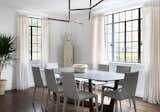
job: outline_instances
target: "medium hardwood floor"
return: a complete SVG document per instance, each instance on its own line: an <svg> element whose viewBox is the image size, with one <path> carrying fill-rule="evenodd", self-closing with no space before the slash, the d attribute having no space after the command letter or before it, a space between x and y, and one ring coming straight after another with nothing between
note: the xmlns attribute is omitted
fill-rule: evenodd
<svg viewBox="0 0 160 112"><path fill-rule="evenodd" d="M6 95L4 96L0 96L0 112L42 112L41 106L39 102L41 101L44 107L45 103L45 98L46 97L41 97L41 90L38 90L37 97L38 102L37 100L34 104L36 105L32 105L32 97L33 89L28 89L30 90L22 91L17 91L15 90L6 92ZM137 99L136 103L137 105L137 111L140 112L160 112L160 106L158 105L153 105L145 102L140 99ZM129 104L127 100L125 101L123 101L122 104L123 112L134 112L133 107L133 105L130 109ZM55 112L55 105L51 100L47 106L48 108L48 112ZM75 112L75 109L73 105L69 104L67 104L66 112ZM63 103L62 105L62 102L59 106L59 112L62 112ZM86 109L85 107L84 112L89 112L87 107ZM46 91L45 94L44 96L46 95Z"/></svg>

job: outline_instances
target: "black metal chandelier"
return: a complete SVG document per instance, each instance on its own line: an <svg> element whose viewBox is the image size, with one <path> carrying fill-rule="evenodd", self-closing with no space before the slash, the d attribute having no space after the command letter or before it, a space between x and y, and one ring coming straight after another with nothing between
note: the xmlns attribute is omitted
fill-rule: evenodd
<svg viewBox="0 0 160 112"><path fill-rule="evenodd" d="M65 22L69 23L70 22L74 22L78 23L78 22L71 20L71 12L74 11L78 11L85 10L83 11L88 10L89 12L88 20L92 19L91 18L91 13L92 9L99 5L100 3L104 1L105 0L100 0L100 1L93 5L92 4L92 0L89 1L90 6L88 7L90 8L82 8L72 9L71 6L71 0L68 0L68 9L69 7L68 15L68 19L58 19L52 18L48 18L48 20L51 20ZM81 23L80 22L80 24L81 24Z"/></svg>

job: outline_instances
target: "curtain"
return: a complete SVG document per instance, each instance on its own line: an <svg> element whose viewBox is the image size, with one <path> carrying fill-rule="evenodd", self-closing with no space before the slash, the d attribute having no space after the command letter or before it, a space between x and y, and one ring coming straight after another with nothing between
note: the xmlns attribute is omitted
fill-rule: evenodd
<svg viewBox="0 0 160 112"><path fill-rule="evenodd" d="M42 19L42 43L41 58L41 66L43 69L48 62L48 58L49 58L48 54L49 52L48 53L49 49L49 41L48 43L49 37L49 29L48 31L49 27L48 29L49 25L48 19L44 19L46 18Z"/></svg>
<svg viewBox="0 0 160 112"><path fill-rule="evenodd" d="M96 68L98 64L103 63L104 63L104 44L105 46L104 41L104 16L95 16L93 19L92 24L93 28L92 32L93 32L92 38L93 36L92 43L92 58L93 68Z"/></svg>
<svg viewBox="0 0 160 112"><path fill-rule="evenodd" d="M158 104L156 103L160 103L160 1L158 0L153 0L145 4L144 9L144 60L145 70L144 70L146 81L145 79L145 84L144 99L151 103Z"/></svg>
<svg viewBox="0 0 160 112"><path fill-rule="evenodd" d="M34 83L30 83L32 78L31 68L29 62L29 48L28 50L29 46L28 42L29 40L29 31L28 27L29 25L28 21L28 17L24 16L18 16L17 27L18 27L17 30L17 71L16 75L17 75L16 77L17 89L22 90L26 89L32 86L33 84Z"/></svg>

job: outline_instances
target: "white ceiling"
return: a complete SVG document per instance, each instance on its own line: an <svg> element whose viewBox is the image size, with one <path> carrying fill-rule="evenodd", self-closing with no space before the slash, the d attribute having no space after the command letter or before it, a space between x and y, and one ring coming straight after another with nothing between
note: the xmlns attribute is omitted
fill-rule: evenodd
<svg viewBox="0 0 160 112"><path fill-rule="evenodd" d="M6 7L13 8L17 10L21 10L36 11L45 13L54 14L63 14L67 12L68 10L68 0L0 0L0 6ZM105 0L102 4L95 8L95 11L102 10L102 7L104 10L107 6L107 8L114 6L114 3L118 5L127 3L128 2L136 2L134 3L141 1L145 1L143 0ZM71 0L71 8L84 8L89 7L89 1L91 0ZM92 4L94 4L101 0L92 0Z"/></svg>

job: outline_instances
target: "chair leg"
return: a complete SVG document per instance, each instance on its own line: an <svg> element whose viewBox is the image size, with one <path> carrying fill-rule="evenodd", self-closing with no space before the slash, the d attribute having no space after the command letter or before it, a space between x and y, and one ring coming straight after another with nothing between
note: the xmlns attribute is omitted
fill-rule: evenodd
<svg viewBox="0 0 160 112"><path fill-rule="evenodd" d="M102 93L101 98L101 112L103 112L103 107L104 99L104 95Z"/></svg>
<svg viewBox="0 0 160 112"><path fill-rule="evenodd" d="M122 106L121 101L119 101L120 105L120 112L122 112Z"/></svg>
<svg viewBox="0 0 160 112"><path fill-rule="evenodd" d="M136 104L135 97L133 97L132 100L134 107L135 112L137 112L136 108Z"/></svg>
<svg viewBox="0 0 160 112"><path fill-rule="evenodd" d="M35 86L33 93L32 103L34 104L36 91L37 88Z"/></svg>
<svg viewBox="0 0 160 112"><path fill-rule="evenodd" d="M131 99L129 97L129 107L131 107Z"/></svg>
<svg viewBox="0 0 160 112"><path fill-rule="evenodd" d="M49 96L50 93L48 89L47 93L48 91L46 99L45 111L47 111L48 100L50 95Z"/></svg>
<svg viewBox="0 0 160 112"><path fill-rule="evenodd" d="M84 104L85 100L83 101L82 102L82 111L84 112Z"/></svg>
<svg viewBox="0 0 160 112"><path fill-rule="evenodd" d="M57 93L57 97L56 106L56 112L58 112L58 108L60 100L60 97Z"/></svg>
<svg viewBox="0 0 160 112"><path fill-rule="evenodd" d="M95 97L96 108L96 112L98 112L98 99L99 98Z"/></svg>
<svg viewBox="0 0 160 112"><path fill-rule="evenodd" d="M67 99L67 97L64 97L64 101L63 112L65 112L66 105Z"/></svg>
<svg viewBox="0 0 160 112"><path fill-rule="evenodd" d="M113 112L118 112L118 108L117 101L115 103L114 109L116 110Z"/></svg>

